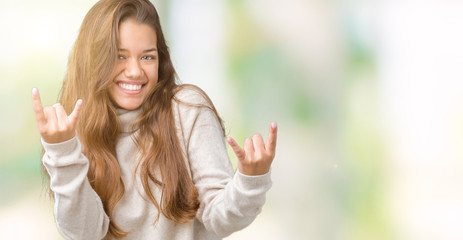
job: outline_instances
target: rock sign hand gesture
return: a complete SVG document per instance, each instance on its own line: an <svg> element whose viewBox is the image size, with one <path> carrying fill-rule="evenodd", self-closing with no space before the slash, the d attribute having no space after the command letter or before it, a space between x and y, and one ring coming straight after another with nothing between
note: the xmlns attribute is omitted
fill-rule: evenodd
<svg viewBox="0 0 463 240"><path fill-rule="evenodd" d="M238 145L232 137L228 138L228 142L231 146L233 150L238 158L238 167L240 172L246 175L261 175L267 173L270 169L270 167L275 155L276 142L277 134L277 126L275 122L272 122L270 128L267 143L264 144L263 138L260 134L256 134L251 138L247 138L244 143L244 150Z"/></svg>
<svg viewBox="0 0 463 240"><path fill-rule="evenodd" d="M76 125L82 106L82 100L78 99L72 113L68 116L63 107L59 102L51 106L42 107L40 96L37 88L33 88L32 93L33 110L35 114L38 130L44 141L51 144L63 142L69 140L75 136ZM246 175L261 175L267 173L269 170L275 154L277 131L276 122L272 122L270 128L267 143L264 144L263 138L260 134L256 134L251 138L246 138L244 145L244 150L237 144L233 138L228 138L228 141L239 160L238 165L240 172Z"/></svg>
<svg viewBox="0 0 463 240"><path fill-rule="evenodd" d="M68 116L65 111L63 106L61 104L57 103L52 106L43 107L41 102L40 95L37 88L32 89L32 97L33 109L35 114L37 125L38 130L44 141L48 143L57 143L66 141L72 139L75 135L76 126L80 111L82 107L82 99L77 100L75 107L72 113Z"/></svg>

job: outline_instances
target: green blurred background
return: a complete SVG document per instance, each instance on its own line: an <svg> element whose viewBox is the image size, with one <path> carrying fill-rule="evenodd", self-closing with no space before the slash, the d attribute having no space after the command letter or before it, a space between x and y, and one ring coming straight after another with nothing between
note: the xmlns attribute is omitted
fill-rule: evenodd
<svg viewBox="0 0 463 240"><path fill-rule="evenodd" d="M208 93L225 121L228 135L242 142L257 131L266 137L270 121L277 121L279 128L277 155L272 168L273 185L262 212L251 226L232 235L226 239L337 239L348 240L417 239L463 239L463 193L461 173L463 169L463 72L463 27L463 4L458 1L434 1L284 0L181 0L153 1L159 12L175 66L182 82L196 84ZM40 164L41 147L31 106L31 88L39 87L44 105L55 104L66 68L67 58L85 14L96 1L76 0L24 0L12 1L0 0L0 7L0 144L3 156L0 160L0 239L61 239L54 224L52 203L45 193ZM236 163L233 153L229 151L234 167Z"/></svg>

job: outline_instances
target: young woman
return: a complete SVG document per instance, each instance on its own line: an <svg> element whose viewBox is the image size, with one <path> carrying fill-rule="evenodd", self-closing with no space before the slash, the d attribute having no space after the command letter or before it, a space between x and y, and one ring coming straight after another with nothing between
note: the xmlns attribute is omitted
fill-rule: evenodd
<svg viewBox="0 0 463 240"><path fill-rule="evenodd" d="M63 84L59 103L43 108L37 88L32 91L33 107L44 150L42 162L50 178L50 188L53 193L56 224L61 234L68 239L219 239L247 226L255 219L265 201L265 193L271 187L270 166L275 154L276 138L276 123L271 124L269 136L266 144L258 133L245 141L243 151L232 138L227 139L239 159L238 170L234 174L226 152L223 124L210 100L203 91L193 85L180 85L176 83L176 76L155 8L148 0L101 0L93 6L84 19L68 63L68 70Z"/></svg>

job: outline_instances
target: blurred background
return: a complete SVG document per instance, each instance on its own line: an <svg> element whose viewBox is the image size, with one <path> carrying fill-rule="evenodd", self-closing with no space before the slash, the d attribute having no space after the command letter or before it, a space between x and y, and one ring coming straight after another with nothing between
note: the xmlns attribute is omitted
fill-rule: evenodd
<svg viewBox="0 0 463 240"><path fill-rule="evenodd" d="M279 127L277 153L272 169L273 184L262 212L251 226L225 239L235 239L410 240L463 239L463 55L463 1L359 0L223 0L157 0L153 1L159 12L175 66L181 81L198 85L208 93L225 121L228 134L242 143L246 137L258 132L266 138L270 121L276 121ZM39 87L44 105L50 105L56 102L66 68L67 58L85 14L96 1L84 0L20 0L14 1L0 0L0 144L2 155L0 159L0 239L62 239L55 227L52 202L46 195L40 166L41 147L31 106L31 88ZM236 168L236 160L230 150L231 161Z"/></svg>

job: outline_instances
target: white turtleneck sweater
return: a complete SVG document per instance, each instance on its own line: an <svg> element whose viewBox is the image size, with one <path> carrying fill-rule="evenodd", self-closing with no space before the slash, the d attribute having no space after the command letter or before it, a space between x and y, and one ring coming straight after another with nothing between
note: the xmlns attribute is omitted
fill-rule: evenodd
<svg viewBox="0 0 463 240"><path fill-rule="evenodd" d="M192 179L199 193L200 207L195 218L185 224L177 224L169 220L162 215L157 223L153 225L157 212L156 207L147 199L135 168L139 160L139 151L129 130L133 121L138 117L140 111L119 110L119 118L122 128L116 147L117 159L120 165L122 179L125 185L125 193L114 209L113 218L117 225L130 233L125 239L141 240L146 239L179 239L183 240L194 239L219 239L248 226L260 212L265 200L265 194L271 186L270 173L258 176L245 176L238 171L234 173L226 152L226 147L220 125L213 112L205 107L194 107L173 101L173 110L178 135ZM50 176L50 186L55 195L54 214L59 232L67 239L80 239L84 240L113 239L107 236L109 219L104 210L100 199L89 183L87 176L89 161L82 153L80 140L75 137L67 141L55 144L49 144L41 140L45 150L42 160ZM183 102L195 104L208 104L203 96L194 90L184 89L177 93L176 97ZM160 200L160 189L153 184L155 198Z"/></svg>

